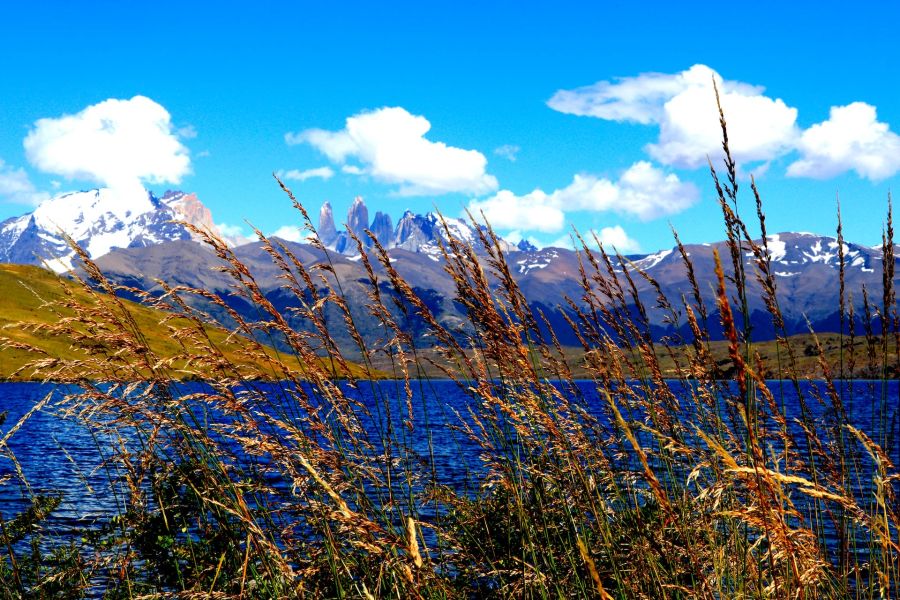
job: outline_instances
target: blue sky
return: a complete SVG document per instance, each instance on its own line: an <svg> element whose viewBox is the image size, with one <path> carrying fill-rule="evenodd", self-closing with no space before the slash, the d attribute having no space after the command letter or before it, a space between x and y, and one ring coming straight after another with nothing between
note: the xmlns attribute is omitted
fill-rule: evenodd
<svg viewBox="0 0 900 600"><path fill-rule="evenodd" d="M21 214L42 198L68 190L139 183L158 193L170 188L196 192L220 223L239 227L245 218L268 233L298 225L298 217L271 177L276 170L313 213L328 199L340 220L355 195L363 195L371 211L439 210L456 217L466 206L484 211L501 232L549 243L566 237L569 226L595 230L624 249L649 251L671 246L670 222L688 242L716 241L723 236L707 168L708 135L716 120L707 107L711 78L722 80L734 145L744 174L756 172L772 231L796 230L833 233L836 196L840 194L847 238L871 245L879 241L888 192L900 179L900 63L893 29L900 11L891 3L735 3L393 3L259 3L18 2L4 4L0 21L0 53L5 59L0 84L0 218ZM100 140L91 128L96 123L113 123L116 134Z"/></svg>

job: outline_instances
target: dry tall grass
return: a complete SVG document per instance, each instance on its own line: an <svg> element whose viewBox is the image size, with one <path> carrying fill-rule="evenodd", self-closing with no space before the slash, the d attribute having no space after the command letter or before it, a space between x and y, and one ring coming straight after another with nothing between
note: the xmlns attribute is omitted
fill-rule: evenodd
<svg viewBox="0 0 900 600"><path fill-rule="evenodd" d="M46 331L90 350L92 357L77 362L42 359L34 364L49 380L81 386L58 404L66 417L83 422L117 444L104 448L111 486L122 499L122 510L105 528L55 546L36 529L56 501L39 496L30 511L2 523L4 597L102 593L109 597L320 598L896 598L899 576L896 442L884 434L897 406L884 380L877 385L878 431L861 431L850 424L841 377L859 365L888 373L888 337L900 335L894 290L893 232L889 215L885 235L881 306L866 295L864 320L869 358L854 355L853 304L844 298L841 243L841 311L847 370L834 374L825 360L823 385L809 387L797 376L795 351L787 342L765 235L765 220L756 182L750 184L763 241L755 243L738 211L738 182L723 115L724 182L711 164L730 252L717 260L717 306L705 305L688 254L676 238L694 295L657 301L673 320L688 322L691 339L654 341L634 281L653 278L581 237L581 298L564 299L588 363L589 383L577 383L544 315L530 311L491 229L480 230L481 253L448 234L442 257L474 332L466 339L442 326L394 267L378 240L356 242L371 283L367 310L381 322L383 339L372 347L357 330L337 277L327 264L309 270L283 245L256 232L311 327L297 332L266 298L251 274L221 240L197 230L227 266L235 291L259 308L260 319L250 322L207 291L175 287L146 301L174 315L160 326L187 349L182 357L156 357L113 284L83 255L92 302L66 301L74 315ZM422 351L397 323L401 311L412 311L427 324L443 359L434 361L466 401L453 430L416 418ZM438 478L431 451L415 451L414 440L451 444L455 434L478 446L481 465L466 488ZM776 365L763 365L753 347L746 297L748 279L757 278L782 345ZM239 370L209 338L205 316L191 307L190 296L200 296L229 310L248 359ZM333 326L347 327L357 344L363 376L341 383L334 373L349 373L348 360L329 333ZM710 332L720 327L730 345L728 365L718 364L709 353ZM305 210L285 187L318 248L324 250ZM375 363L388 364L392 383L377 385ZM275 355L256 340L278 339L285 354ZM677 376L664 378L660 358L675 360ZM187 375L206 383L186 389L172 382ZM342 324L324 318L328 305L341 311ZM375 404L358 401L359 387L376 398ZM603 400L597 407L586 398L588 388ZM37 555L22 541L42 540ZM766 381L760 373L779 372L781 381ZM754 256L753 269L745 269L745 254ZM672 351L686 342L692 352Z"/></svg>

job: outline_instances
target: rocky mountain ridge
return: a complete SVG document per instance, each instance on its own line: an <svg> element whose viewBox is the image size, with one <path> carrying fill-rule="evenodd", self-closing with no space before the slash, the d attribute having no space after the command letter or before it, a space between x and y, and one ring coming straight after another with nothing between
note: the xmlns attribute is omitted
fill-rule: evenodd
<svg viewBox="0 0 900 600"><path fill-rule="evenodd" d="M215 224L211 211L192 193L168 191L159 198L151 192L123 194L111 189L101 189L61 194L42 203L32 212L0 222L0 263L42 264L59 273L72 269L75 256L63 232L95 259L117 249L151 246L181 240L194 239L198 237L179 222L186 222L221 237L232 246L247 243L246 239L224 237ZM354 231L369 248L372 242L364 232L368 228L387 249L400 248L428 255L435 259L439 254L438 241L446 238L444 227L436 213L419 215L407 210L395 227L389 214L378 211L370 223L368 208L358 196L348 212L344 227L336 228L331 207L327 202L321 206L318 233L325 247L351 257L359 252L348 231ZM475 242L475 229L463 220L448 218L446 222L453 236L469 242ZM517 249L511 244L501 242L506 250ZM526 241L519 247L530 248Z"/></svg>
<svg viewBox="0 0 900 600"><path fill-rule="evenodd" d="M317 231L321 242L328 248L344 255L351 256L358 254L357 246L349 234L352 230L361 240L366 248L372 246L371 240L365 233L366 228L373 233L383 247L387 249L400 248L413 252L426 254L436 261L439 254L439 241L447 241L447 229L453 237L477 247L477 232L474 225L462 219L443 216L444 223L438 214L431 212L422 215L406 210L395 226L389 214L377 210L370 223L368 209L361 197L356 197L348 211L345 226L339 230L335 224L332 207L329 202L325 202L320 209ZM501 240L503 251L534 250L534 246L523 240L517 245Z"/></svg>
<svg viewBox="0 0 900 600"><path fill-rule="evenodd" d="M840 323L837 241L832 238L801 233L779 233L766 240L787 334L808 333L810 326L818 332L837 331ZM149 247L116 250L96 261L115 282L158 293L157 279L207 290L221 296L231 308L251 319L259 313L242 298L235 296L231 281L217 268L223 265L210 251L199 251L193 242L183 241ZM637 296L644 307L651 336L690 339L684 304L697 305L683 258L676 248L647 255L611 257L612 276L603 269L603 279L617 278L627 305L624 310L636 318L639 314L624 274L628 271ZM564 345L577 345L578 340L566 321L578 317L566 297L583 310L587 307L580 269L590 261L570 249L550 248L510 249L505 255L512 274L531 308L543 312ZM388 252L393 266L445 326L464 337L469 327L463 305L456 301L457 290L440 253L428 253L429 244L420 245L416 251L406 249L399 235ZM307 267L327 263L328 278L341 280L341 289L361 332L372 342L384 333L368 311L368 275L357 257L300 243L282 242ZM863 287L869 292L870 308L877 324L882 281L881 250L846 242L844 280L848 305L854 305L856 333L863 332ZM727 275L731 272L728 248L724 242L713 244L696 244L683 247L696 273L699 294L708 315L707 325L714 340L722 336L716 301L716 283L713 250L720 252ZM283 280L258 242L234 248L235 256L248 266L269 301L295 319L292 310L301 300L285 290ZM744 260L748 283L748 314L756 339L772 339L776 333L763 298L752 253L745 249ZM396 314L399 323L405 322L417 342L428 346L434 340L412 314ZM662 291L674 307L674 315L658 305L658 291ZM385 296L391 293L382 269L376 263L376 273ZM222 319L221 309L203 302L201 308ZM352 349L353 341L345 334L340 341ZM341 315L335 313L330 323L342 323ZM299 321L292 324L301 329L306 325ZM588 271L592 287L599 289ZM600 294L602 304L611 300ZM500 281L488 275L495 286Z"/></svg>
<svg viewBox="0 0 900 600"><path fill-rule="evenodd" d="M59 272L72 268L74 256L59 231L63 230L84 247L114 281L145 290L158 291L156 280L210 290L253 317L256 313L234 296L232 286L217 269L223 263L196 241L188 229L174 221L183 220L218 234L210 211L194 195L171 191L158 198L151 194L125 202L107 189L59 196L26 215L0 223L0 262L39 264L39 257L51 257L50 267ZM455 301L456 289L446 270L439 244L449 235L479 248L477 225L431 213L420 215L407 211L395 225L389 214L378 211L371 219L365 203L359 197L350 207L344 227L336 227L331 206L325 203L320 210L318 232L326 252L304 243L284 242L306 267L328 261L363 324L367 322L367 275L348 230L368 241L363 231L368 228L386 249L394 266L447 326L465 332L466 320L462 306ZM817 331L836 331L840 320L838 242L833 237L787 232L768 236L766 244L788 333L806 333L811 325ZM529 304L547 315L555 332L568 344L578 342L565 323L576 314L567 297L577 306L587 306L580 271L589 261L570 249L501 242L511 271ZM632 311L637 309L623 274L628 270L654 336L687 334L683 304L697 302L681 254L674 248L648 254L610 258L614 276L619 277ZM858 317L864 314L863 289L868 291L871 312L877 320L882 283L882 249L844 242L846 298ZM700 299L705 303L712 330L717 324L713 250L717 250L730 270L728 246L723 242L684 246L697 277ZM299 301L285 294L282 281L258 241L234 248L237 257L247 263L274 305L289 309ZM748 315L758 335L771 338L775 333L756 278L753 253L743 249L749 289ZM675 308L675 316L657 307L658 291L662 291ZM375 334L377 327L371 322L361 328Z"/></svg>
<svg viewBox="0 0 900 600"><path fill-rule="evenodd" d="M219 234L209 210L195 195L177 191L169 191L159 198L149 191L144 194L123 194L111 189L101 189L61 194L42 203L31 213L8 219L0 223L0 263L44 264L56 272L65 272L72 268L75 255L63 233L69 236L93 258L102 256L117 248L145 247L179 240L191 240L196 236L177 221L183 221Z"/></svg>

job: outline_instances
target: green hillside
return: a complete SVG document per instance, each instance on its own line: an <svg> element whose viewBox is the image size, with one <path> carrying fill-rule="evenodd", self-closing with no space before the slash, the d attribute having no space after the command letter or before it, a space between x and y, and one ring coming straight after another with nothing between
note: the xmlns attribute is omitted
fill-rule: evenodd
<svg viewBox="0 0 900 600"><path fill-rule="evenodd" d="M86 334L86 338L75 340L76 335L67 336L53 326L76 315L75 305L96 306L97 302L76 283L65 281L50 271L34 266L0 263L0 378L8 380L30 380L53 379L54 359L64 362L94 359L121 351L108 341L115 332L115 323L111 316L104 332L95 337L87 327L76 322L67 324L73 332ZM179 328L186 329L191 325L186 319L173 319L167 313L121 299L136 324L152 354L173 378L204 378L203 361L197 359L200 355L188 336L176 332ZM298 360L266 348L261 352L243 338L228 335L227 331L207 325L205 333L230 364L236 366L236 376L283 378L285 367L302 375L304 369ZM41 370L26 366L38 359L46 359ZM351 376L362 376L362 369L350 364ZM128 380L130 371L122 370L121 377ZM348 375L338 371L338 377Z"/></svg>

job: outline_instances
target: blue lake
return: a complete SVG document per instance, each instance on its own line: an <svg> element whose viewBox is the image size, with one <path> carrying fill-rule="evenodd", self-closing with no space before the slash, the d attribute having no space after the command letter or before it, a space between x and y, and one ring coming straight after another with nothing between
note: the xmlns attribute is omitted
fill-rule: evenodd
<svg viewBox="0 0 900 600"><path fill-rule="evenodd" d="M118 512L120 501L109 482L118 476L103 460L116 450L114 438L91 430L71 419L62 418L51 401L46 407L32 415L0 451L0 476L9 476L10 480L0 487L0 516L7 520L26 506L25 490L15 482L18 468L35 493L62 494L63 502L47 523L48 528L61 536L96 525ZM402 426L407 410L400 381L360 382L357 389L347 389L348 395L358 400L368 414L363 420L372 431L373 444L379 452L377 430L390 425L407 437L404 441L432 465L434 480L466 493L476 493L482 468L477 444L458 431L460 419L472 401L472 397L450 381L413 382L414 396L412 407L415 429L408 433ZM850 422L874 439L885 442L892 459L900 463L897 440L897 411L900 386L899 382L856 381L844 383L840 389ZM9 413L0 431L0 437L4 436L18 420L48 394L60 399L73 388L29 383L0 383L0 410ZM793 419L801 415L797 395L790 382L770 382L770 387L789 418L789 427L800 432ZM824 383L804 383L802 389L813 418L824 425L827 410L814 397L825 395ZM601 415L601 398L591 382L578 382L577 389L566 392L581 396L582 405ZM172 385L175 394L203 391L201 384L180 383ZM276 397L285 390L279 385L259 384ZM855 489L858 497L868 495L865 476ZM215 420L215 414L200 411L197 418ZM688 421L694 418L689 408L680 417ZM677 394L682 383L669 384ZM883 407L888 414L878 414Z"/></svg>

